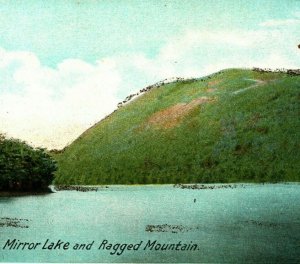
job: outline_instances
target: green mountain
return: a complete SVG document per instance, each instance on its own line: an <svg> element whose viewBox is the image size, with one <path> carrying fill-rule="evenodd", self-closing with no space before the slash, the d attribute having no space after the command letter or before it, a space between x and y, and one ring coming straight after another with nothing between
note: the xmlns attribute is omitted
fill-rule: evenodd
<svg viewBox="0 0 300 264"><path fill-rule="evenodd" d="M155 85L146 88L140 96L128 103L88 130L59 154L55 154L59 167L55 180L55 184L124 184L169 183L222 182L255 182L300 181L300 120L299 116L300 84L300 76L298 70L288 73L281 71L276 72L257 70L228 69L200 79L183 80L179 79L171 83Z"/></svg>

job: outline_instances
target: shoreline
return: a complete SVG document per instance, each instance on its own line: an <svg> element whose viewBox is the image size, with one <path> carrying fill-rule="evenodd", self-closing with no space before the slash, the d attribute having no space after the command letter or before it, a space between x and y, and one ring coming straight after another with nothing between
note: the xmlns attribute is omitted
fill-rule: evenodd
<svg viewBox="0 0 300 264"><path fill-rule="evenodd" d="M49 189L50 190L34 191L0 191L0 197L13 197L28 196L32 196L32 195L36 196L41 195L45 195L53 193L53 191Z"/></svg>
<svg viewBox="0 0 300 264"><path fill-rule="evenodd" d="M248 187L252 185L257 185L261 186L266 185L280 185L278 184L287 185L300 185L300 182L265 182L261 183L249 182L241 182L239 183L201 183L179 184L136 184L128 185L124 184L116 185L118 184L106 185L51 185L48 190L34 191L0 191L0 197L10 197L33 196L44 195L51 194L62 191L90 192L94 192L106 190L113 190L110 188L119 187L133 187L131 188L144 186L147 187L162 187L169 186L175 189L180 190L210 190L227 189L244 188Z"/></svg>

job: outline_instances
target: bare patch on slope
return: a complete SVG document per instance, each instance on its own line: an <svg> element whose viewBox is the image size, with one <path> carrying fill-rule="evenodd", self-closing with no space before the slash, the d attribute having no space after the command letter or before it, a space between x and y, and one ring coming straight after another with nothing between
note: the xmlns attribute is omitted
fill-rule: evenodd
<svg viewBox="0 0 300 264"><path fill-rule="evenodd" d="M208 82L208 86L211 87L213 87L219 84L220 84L221 81L219 80L212 80Z"/></svg>
<svg viewBox="0 0 300 264"><path fill-rule="evenodd" d="M215 91L217 89L213 88L208 88L207 91L209 93L211 93Z"/></svg>
<svg viewBox="0 0 300 264"><path fill-rule="evenodd" d="M149 118L148 123L152 126L154 126L164 128L171 128L175 126L179 123L181 122L182 118L191 112L196 107L200 105L205 103L210 102L214 99L212 98L204 97L200 97L188 103L180 103L155 113Z"/></svg>
<svg viewBox="0 0 300 264"><path fill-rule="evenodd" d="M218 85L222 82L219 80L212 80L208 82L207 85L207 90L205 90L209 93L211 93L217 90L218 89Z"/></svg>

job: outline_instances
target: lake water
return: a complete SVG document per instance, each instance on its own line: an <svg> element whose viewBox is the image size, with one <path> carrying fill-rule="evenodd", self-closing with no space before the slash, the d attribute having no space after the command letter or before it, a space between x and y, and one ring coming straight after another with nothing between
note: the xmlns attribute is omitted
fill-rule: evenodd
<svg viewBox="0 0 300 264"><path fill-rule="evenodd" d="M0 198L0 260L7 262L170 262L295 262L300 259L300 184L244 184L232 189L228 188L197 190L175 188L171 185L151 186L111 186L90 192L62 191L46 195ZM35 249L28 249L28 245L24 248L14 249L13 239L17 242L39 243ZM114 245L118 243L134 244L136 250L126 248L120 256L121 249ZM60 244L50 250L52 242L58 242L70 243L65 251ZM76 243L85 244L89 249L73 249ZM198 245L196 250L186 250L194 244ZM170 248L161 251L162 243ZM106 245L99 248L103 240L107 240ZM111 242L116 250L107 248ZM178 250L174 250L174 243Z"/></svg>

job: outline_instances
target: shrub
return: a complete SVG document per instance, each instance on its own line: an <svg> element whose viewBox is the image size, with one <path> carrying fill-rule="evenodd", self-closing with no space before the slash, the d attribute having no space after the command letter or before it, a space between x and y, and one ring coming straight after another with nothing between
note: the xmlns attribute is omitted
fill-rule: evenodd
<svg viewBox="0 0 300 264"><path fill-rule="evenodd" d="M45 149L39 148L34 148L19 140L15 139L8 139L1 135L0 136L0 190L17 191L35 191L47 189L48 185L53 181L54 173L56 169L56 163L45 151Z"/></svg>

